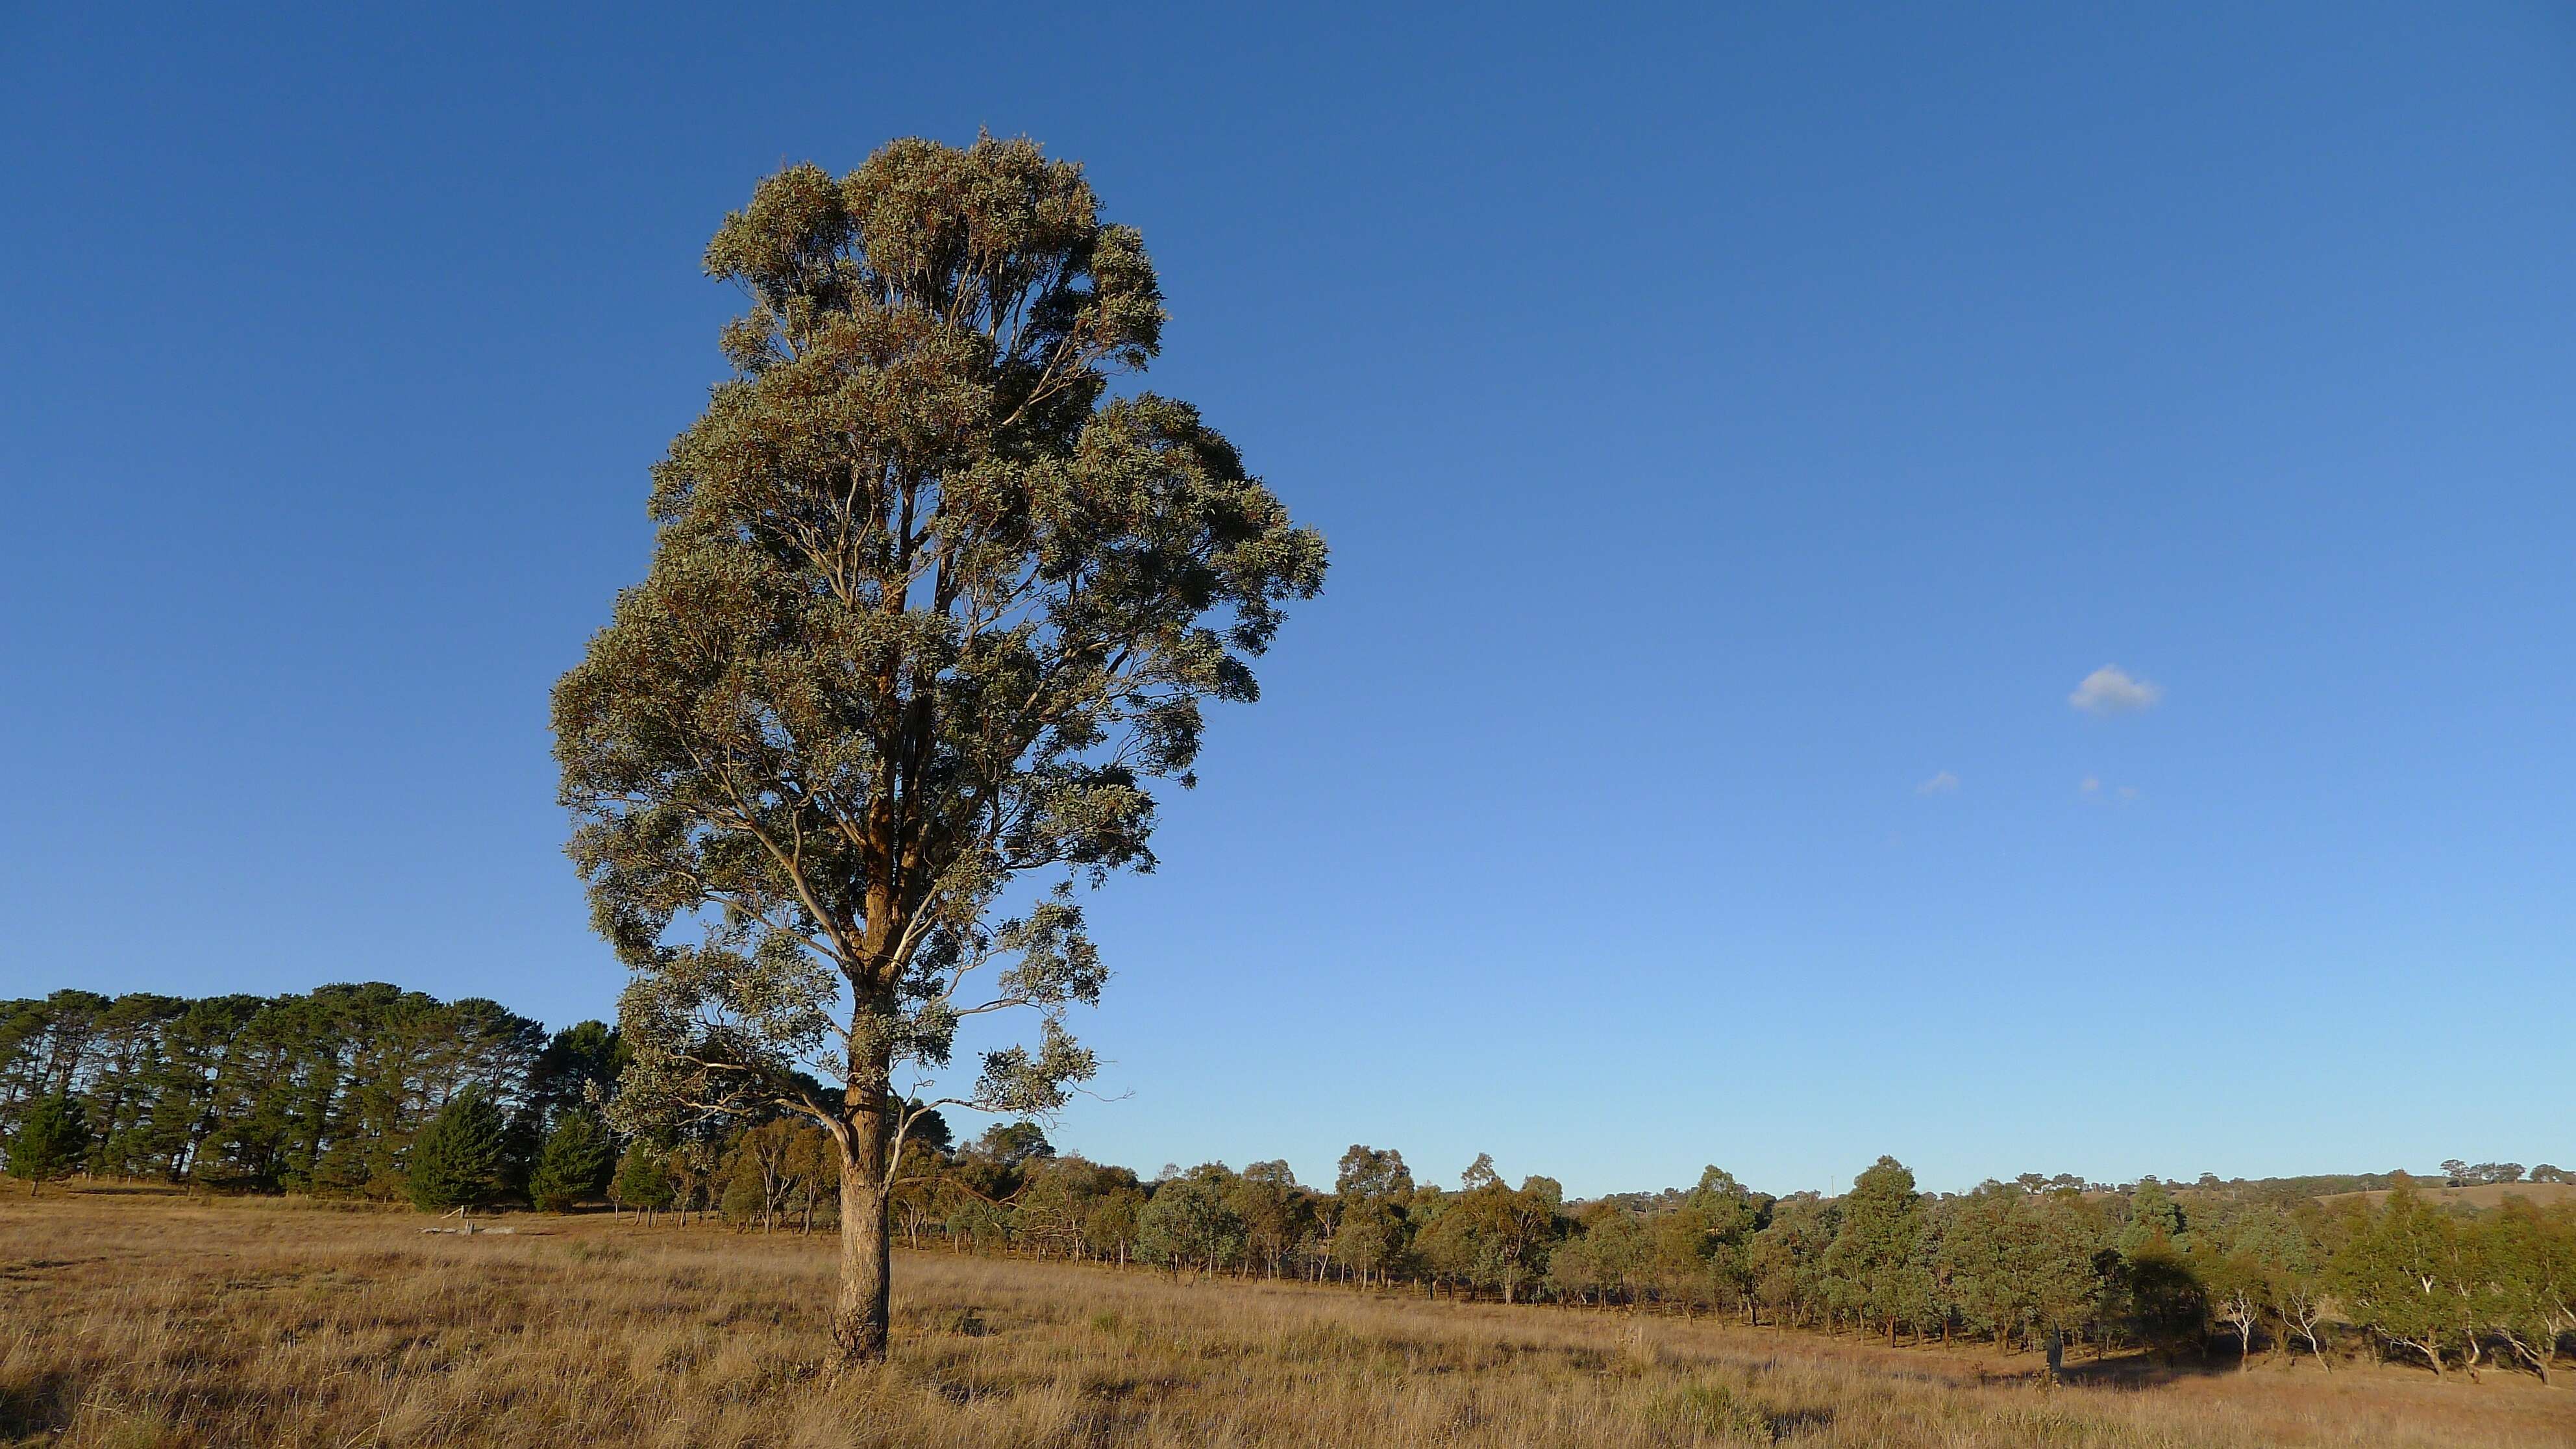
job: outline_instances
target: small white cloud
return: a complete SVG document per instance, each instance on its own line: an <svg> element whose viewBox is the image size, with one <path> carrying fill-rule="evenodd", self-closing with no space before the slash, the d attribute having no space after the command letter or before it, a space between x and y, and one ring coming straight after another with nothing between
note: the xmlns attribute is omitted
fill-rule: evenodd
<svg viewBox="0 0 2576 1449"><path fill-rule="evenodd" d="M1958 777L1950 771L1943 770L1915 786L1915 793L1926 796L1956 793L1960 784Z"/></svg>
<svg viewBox="0 0 2576 1449"><path fill-rule="evenodd" d="M2078 787L2080 797L2085 800L2106 803L2115 801L2120 805L2127 805L2141 798L2141 791L2133 785L2106 786L2099 776L2089 775L2081 780Z"/></svg>
<svg viewBox="0 0 2576 1449"><path fill-rule="evenodd" d="M2115 665L2105 665L2084 678L2068 697L2069 704L2079 710L2098 716L2146 710L2159 702L2163 692L2161 686L2151 681L2136 678Z"/></svg>

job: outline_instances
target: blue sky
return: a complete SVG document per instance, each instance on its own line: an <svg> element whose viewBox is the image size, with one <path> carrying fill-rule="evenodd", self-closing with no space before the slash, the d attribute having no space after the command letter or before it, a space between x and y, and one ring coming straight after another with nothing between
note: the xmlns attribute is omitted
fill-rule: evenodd
<svg viewBox="0 0 2576 1449"><path fill-rule="evenodd" d="M1689 1182L1710 1161L1772 1191L1836 1185L1886 1151L1943 1189L2030 1169L2103 1178L2421 1167L2448 1158L2576 1161L2570 458L2576 458L2576 22L2539 6L2134 8L1419 11L956 10L264 15L21 7L1 23L0 478L0 747L14 766L0 841L0 990L271 991L357 978L495 998L556 1024L609 1011L623 973L587 931L548 757L545 693L647 558L646 469L720 372L714 333L737 299L696 271L711 226L783 161L849 168L886 137L1025 133L1087 166L1112 216L1143 228L1174 314L1152 386L1196 402L1335 550L1329 590L1284 631L1258 706L1218 715L1199 790L1167 808L1158 875L1117 881L1091 905L1119 978L1084 1028L1111 1065L1058 1141L1136 1166L1285 1156L1312 1181L1354 1140L1401 1148L1423 1177L1449 1181L1479 1151L1582 1192ZM2155 688L2146 707L2089 713L2070 698L2106 665Z"/></svg>

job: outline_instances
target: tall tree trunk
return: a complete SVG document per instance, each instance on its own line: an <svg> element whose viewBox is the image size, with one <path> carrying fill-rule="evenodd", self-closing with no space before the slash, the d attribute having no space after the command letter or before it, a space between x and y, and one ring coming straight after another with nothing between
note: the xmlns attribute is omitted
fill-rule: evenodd
<svg viewBox="0 0 2576 1449"><path fill-rule="evenodd" d="M856 1105L849 1113L841 1157L840 1287L831 1322L834 1341L846 1363L879 1363L886 1357L890 1316L890 1216L885 1186L892 1125L880 1094L875 1102Z"/></svg>

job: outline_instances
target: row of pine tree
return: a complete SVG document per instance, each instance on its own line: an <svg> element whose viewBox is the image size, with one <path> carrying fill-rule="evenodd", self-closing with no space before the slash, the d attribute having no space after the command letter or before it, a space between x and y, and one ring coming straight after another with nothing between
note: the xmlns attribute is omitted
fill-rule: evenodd
<svg viewBox="0 0 2576 1449"><path fill-rule="evenodd" d="M70 1172L184 1183L214 1189L416 1200L439 1205L529 1192L552 1132L606 1136L587 1103L613 1085L623 1061L613 1029L591 1021L555 1033L486 999L445 1001L382 983L332 985L293 995L192 998L136 993L115 997L68 989L41 999L0 1001L0 1123L36 1178Z"/></svg>

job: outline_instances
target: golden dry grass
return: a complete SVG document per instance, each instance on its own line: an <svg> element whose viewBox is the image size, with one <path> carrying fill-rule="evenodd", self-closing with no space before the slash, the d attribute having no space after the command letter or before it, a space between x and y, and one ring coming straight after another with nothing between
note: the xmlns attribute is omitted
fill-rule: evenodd
<svg viewBox="0 0 2576 1449"><path fill-rule="evenodd" d="M2497 1208L2509 1197L2524 1197L2535 1206L2545 1208L2576 1200L2576 1184L2519 1182L2510 1184L2484 1184L2466 1187L2419 1187L2418 1192L2428 1201L2444 1205L2463 1205L2483 1210ZM2328 1195L2318 1200L2330 1205L2357 1201L2374 1208L2391 1194L2387 1189Z"/></svg>
<svg viewBox="0 0 2576 1449"><path fill-rule="evenodd" d="M83 1194L0 1201L0 1440L41 1445L1288 1446L1796 1444L1822 1446L2511 1446L2576 1444L2576 1394L2492 1375L2480 1386L2403 1371L2188 1373L2139 1386L2041 1389L2019 1377L2026 1362L1863 1347L1792 1333L1574 1311L1456 1305L1292 1285L1174 1284L1143 1273L914 1254L899 1263L897 1352L886 1370L828 1376L818 1354L831 1265L822 1240L520 1216L517 1236L422 1237L422 1218L250 1202L187 1203L148 1195Z"/></svg>

